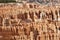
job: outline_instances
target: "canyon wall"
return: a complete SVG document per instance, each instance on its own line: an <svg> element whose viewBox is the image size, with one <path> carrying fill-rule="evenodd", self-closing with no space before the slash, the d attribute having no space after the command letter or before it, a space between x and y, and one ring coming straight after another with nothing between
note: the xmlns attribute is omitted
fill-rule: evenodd
<svg viewBox="0 0 60 40"><path fill-rule="evenodd" d="M13 3L15 4L4 4L0 5L0 40L60 40L60 36L59 38L60 32L60 6L44 6L46 5L42 6L44 5L40 5L33 3L25 3L21 4L17 3L18 4Z"/></svg>

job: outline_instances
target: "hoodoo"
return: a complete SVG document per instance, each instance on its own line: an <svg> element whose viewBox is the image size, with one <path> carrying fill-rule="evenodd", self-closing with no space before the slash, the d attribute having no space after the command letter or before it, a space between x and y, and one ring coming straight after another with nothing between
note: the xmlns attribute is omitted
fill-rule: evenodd
<svg viewBox="0 0 60 40"><path fill-rule="evenodd" d="M60 35L59 37L60 33L60 6L58 5L42 5L38 3L32 2L34 3L27 2L23 2L25 3L1 3L0 8L0 40L60 40Z"/></svg>

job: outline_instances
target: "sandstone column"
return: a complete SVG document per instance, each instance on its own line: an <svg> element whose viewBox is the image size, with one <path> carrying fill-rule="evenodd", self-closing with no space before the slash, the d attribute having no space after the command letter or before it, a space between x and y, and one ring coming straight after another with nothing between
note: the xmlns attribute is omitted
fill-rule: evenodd
<svg viewBox="0 0 60 40"><path fill-rule="evenodd" d="M35 40L33 38L33 32L30 32L30 36L31 40Z"/></svg>

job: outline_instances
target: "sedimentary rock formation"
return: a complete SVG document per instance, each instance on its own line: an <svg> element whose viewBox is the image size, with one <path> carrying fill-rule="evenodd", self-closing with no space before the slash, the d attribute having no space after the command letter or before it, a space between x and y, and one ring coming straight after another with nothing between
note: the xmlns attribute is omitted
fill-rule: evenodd
<svg viewBox="0 0 60 40"><path fill-rule="evenodd" d="M60 36L60 24L59 26L60 22L60 6L44 6L46 5L42 6L44 5L39 5L35 3L25 3L19 4L18 2L18 5L14 3L15 4L4 4L0 5L0 40L60 40L59 37L60 39L59 34Z"/></svg>

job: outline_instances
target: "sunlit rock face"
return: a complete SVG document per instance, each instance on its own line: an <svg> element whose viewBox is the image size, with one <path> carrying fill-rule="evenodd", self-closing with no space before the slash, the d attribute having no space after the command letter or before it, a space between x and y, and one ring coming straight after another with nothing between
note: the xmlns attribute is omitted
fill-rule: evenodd
<svg viewBox="0 0 60 40"><path fill-rule="evenodd" d="M3 40L46 40L44 39L48 40L52 39L50 40L58 40L56 39L60 40L59 38L60 38L58 35L60 35L60 21L59 23L60 19L60 6L50 6L46 5L48 6L44 5L44 6L40 4L32 3L28 3L24 2L26 3L20 3L22 4L17 3L13 3L3 4L0 5L0 39Z"/></svg>
<svg viewBox="0 0 60 40"><path fill-rule="evenodd" d="M42 20L46 20L44 19L54 21L59 21L60 11L59 13L60 9L58 5L58 7L54 6L45 6L33 3L24 3L20 4L18 3L16 4L9 4L11 5L6 4L5 6L3 5L1 5L0 10L1 15L3 15L5 16L4 19L6 18L11 19L10 17L12 16L13 19L19 19L24 21L25 20L31 20L33 23L33 21ZM17 4L18 4L18 5L17 6ZM6 7L7 7L7 8L6 9ZM3 13L4 14L2 14L2 13Z"/></svg>

